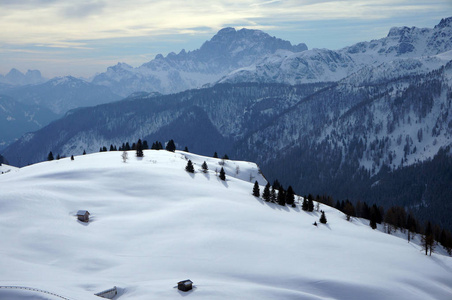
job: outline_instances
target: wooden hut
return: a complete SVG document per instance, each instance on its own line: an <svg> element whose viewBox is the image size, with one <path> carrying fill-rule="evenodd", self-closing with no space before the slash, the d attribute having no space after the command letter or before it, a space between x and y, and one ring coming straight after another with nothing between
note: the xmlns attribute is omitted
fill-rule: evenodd
<svg viewBox="0 0 452 300"><path fill-rule="evenodd" d="M89 217L90 213L86 210L80 210L77 212L77 216L78 220L82 221L83 222L89 222Z"/></svg>
<svg viewBox="0 0 452 300"><path fill-rule="evenodd" d="M186 292L190 290L192 290L193 285L192 287L193 282L191 280L187 279L188 280L185 280L178 282L178 290Z"/></svg>

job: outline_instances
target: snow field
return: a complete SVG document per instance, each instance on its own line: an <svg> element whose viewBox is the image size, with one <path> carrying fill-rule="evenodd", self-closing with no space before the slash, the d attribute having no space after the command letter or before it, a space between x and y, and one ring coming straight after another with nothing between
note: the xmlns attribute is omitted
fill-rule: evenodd
<svg viewBox="0 0 452 300"><path fill-rule="evenodd" d="M452 295L452 258L437 254L427 258L417 245L409 244L403 239L376 231L359 221L347 222L343 214L323 204L328 221L327 225L312 226L321 217L319 212L306 213L299 208L285 207L263 201L251 195L254 179L259 181L262 193L265 182L254 163L226 160L224 165L227 181L222 181L215 175L215 169L221 170L221 160L178 151L174 152L145 150L143 158L136 158L133 150L128 153L129 159L124 164L120 151L98 153L36 164L0 175L0 231L1 235L0 286L25 286L45 290L72 299L100 299L93 294L116 285L120 291L118 299L175 299L185 295L200 299L450 299ZM179 292L175 287L177 282L188 278L194 281L195 289L187 293ZM75 215L78 209L87 209L91 214L89 224L77 221ZM188 158L193 161L196 173L192 174L185 171ZM205 174L200 171L203 160L207 162L210 171ZM0 299L6 294L0 288Z"/></svg>

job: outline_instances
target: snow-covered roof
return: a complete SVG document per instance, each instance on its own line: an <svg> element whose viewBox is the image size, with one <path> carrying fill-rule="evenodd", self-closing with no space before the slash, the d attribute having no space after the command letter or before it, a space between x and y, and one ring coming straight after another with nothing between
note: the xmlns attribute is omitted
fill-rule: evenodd
<svg viewBox="0 0 452 300"><path fill-rule="evenodd" d="M77 213L77 215L85 215L87 212L88 214L90 213L86 210L79 210Z"/></svg>

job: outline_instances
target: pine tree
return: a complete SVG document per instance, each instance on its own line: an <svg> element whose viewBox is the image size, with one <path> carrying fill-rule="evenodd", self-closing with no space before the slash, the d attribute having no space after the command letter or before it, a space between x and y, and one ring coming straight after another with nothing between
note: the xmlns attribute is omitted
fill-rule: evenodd
<svg viewBox="0 0 452 300"><path fill-rule="evenodd" d="M217 152L214 152L213 158L218 158L218 156Z"/></svg>
<svg viewBox="0 0 452 300"><path fill-rule="evenodd" d="M321 211L321 215L320 220L319 218L320 223L325 224L327 223L327 218L326 220L325 212L323 211Z"/></svg>
<svg viewBox="0 0 452 300"><path fill-rule="evenodd" d="M425 251L425 255L429 254L428 253L429 250L430 252L430 256L434 249L434 239L432 227L430 221L427 224L426 231L425 229L425 234L422 236L421 243L422 246Z"/></svg>
<svg viewBox="0 0 452 300"><path fill-rule="evenodd" d="M302 210L304 211L308 211L309 205L308 206L308 201L306 197L303 198L302 206Z"/></svg>
<svg viewBox="0 0 452 300"><path fill-rule="evenodd" d="M285 206L286 202L286 197L285 193L286 195L284 188L281 186L279 189L278 194L277 201L279 205L284 206Z"/></svg>
<svg viewBox="0 0 452 300"><path fill-rule="evenodd" d="M229 160L229 158L227 154L226 154L221 158L224 160Z"/></svg>
<svg viewBox="0 0 452 300"><path fill-rule="evenodd" d="M207 173L208 169L207 163L204 161L202 165L202 169L204 173Z"/></svg>
<svg viewBox="0 0 452 300"><path fill-rule="evenodd" d="M74 156L72 154L71 156L71 160L74 160Z"/></svg>
<svg viewBox="0 0 452 300"><path fill-rule="evenodd" d="M222 167L219 174L219 178L224 181L226 180L226 177L225 172L223 168L224 167Z"/></svg>
<svg viewBox="0 0 452 300"><path fill-rule="evenodd" d="M143 140L143 150L148 150L149 149L148 142L145 140Z"/></svg>
<svg viewBox="0 0 452 300"><path fill-rule="evenodd" d="M286 201L287 205L293 205L295 201L295 199L294 194L295 194L292 187L290 185L287 190L286 197Z"/></svg>
<svg viewBox="0 0 452 300"><path fill-rule="evenodd" d="M263 192L262 197L266 202L269 202L271 200L270 197L270 185L268 182L265 187Z"/></svg>
<svg viewBox="0 0 452 300"><path fill-rule="evenodd" d="M112 144L111 143L109 151L114 151L114 148Z"/></svg>
<svg viewBox="0 0 452 300"><path fill-rule="evenodd" d="M50 151L48 155L47 160L50 161L54 160L54 157L52 152Z"/></svg>
<svg viewBox="0 0 452 300"><path fill-rule="evenodd" d="M175 152L176 148L174 141L171 139L167 144L165 149L168 151L173 152Z"/></svg>
<svg viewBox="0 0 452 300"><path fill-rule="evenodd" d="M136 145L136 156L138 157L142 157L144 156L143 151L143 147L141 139L139 139Z"/></svg>
<svg viewBox="0 0 452 300"><path fill-rule="evenodd" d="M256 180L253 188L253 195L256 197L260 197L260 190L259 185L257 181Z"/></svg>
<svg viewBox="0 0 452 300"><path fill-rule="evenodd" d="M191 160L189 160L185 168L186 171L190 173L194 173L194 168L192 163Z"/></svg>
<svg viewBox="0 0 452 300"><path fill-rule="evenodd" d="M310 193L308 196L308 211L311 212L314 210L313 196Z"/></svg>
<svg viewBox="0 0 452 300"><path fill-rule="evenodd" d="M189 152L187 145L186 147L185 145L184 152Z"/></svg>
<svg viewBox="0 0 452 300"><path fill-rule="evenodd" d="M84 155L86 155L86 151L84 149L83 154Z"/></svg>

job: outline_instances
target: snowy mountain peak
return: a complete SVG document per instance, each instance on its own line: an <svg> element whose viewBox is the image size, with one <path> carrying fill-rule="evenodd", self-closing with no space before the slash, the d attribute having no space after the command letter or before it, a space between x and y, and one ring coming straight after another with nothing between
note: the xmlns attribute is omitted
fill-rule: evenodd
<svg viewBox="0 0 452 300"><path fill-rule="evenodd" d="M225 75L234 70L241 68L252 66L267 56L282 50L293 52L299 52L307 50L307 46L302 43L293 46L290 42L269 35L259 30L242 29L238 30L228 27L221 30L196 50L187 52L183 49L177 54L173 51L165 57L159 53L154 59L137 68L124 64L119 64L108 68L106 72L94 77L93 83L110 87L114 92L123 96L127 96L136 91L171 93L204 86L206 84L215 82Z"/></svg>
<svg viewBox="0 0 452 300"><path fill-rule="evenodd" d="M437 29L441 28L452 27L452 17L448 17L448 18L441 19L441 20L438 25L437 25L433 28Z"/></svg>

